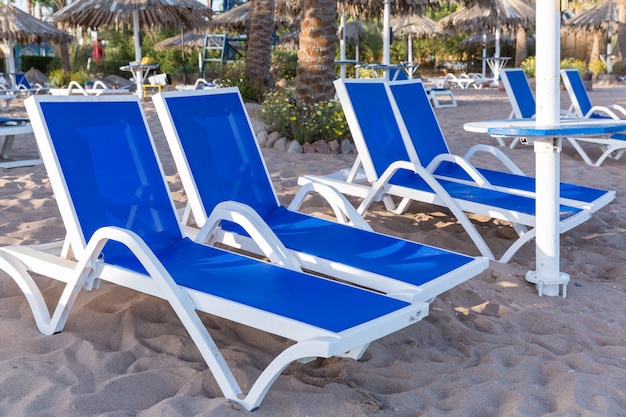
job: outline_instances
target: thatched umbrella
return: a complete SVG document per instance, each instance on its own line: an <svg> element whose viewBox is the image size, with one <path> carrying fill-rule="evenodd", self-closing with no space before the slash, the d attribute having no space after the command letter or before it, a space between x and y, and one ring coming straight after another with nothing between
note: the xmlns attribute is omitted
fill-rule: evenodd
<svg viewBox="0 0 626 417"><path fill-rule="evenodd" d="M394 34L398 36L407 36L407 59L409 63L413 63L413 50L412 39L414 36L418 38L430 37L438 34L437 23L425 16L421 16L414 13L409 14L405 14L391 19L390 25ZM413 67L410 70L410 76L412 76Z"/></svg>
<svg viewBox="0 0 626 417"><path fill-rule="evenodd" d="M209 21L209 28L216 28L226 31L245 32L248 26L252 2L250 1L235 7L216 16ZM276 28L292 28L295 24L297 20L295 15L286 6L287 0L277 0L275 4L275 22Z"/></svg>
<svg viewBox="0 0 626 417"><path fill-rule="evenodd" d="M564 27L564 32L584 33L588 32L607 33L606 57L605 61L607 73L611 73L611 59L612 49L611 42L615 28L619 21L618 17L617 0L604 0L603 2L596 5L584 12L565 22ZM599 37L595 37L594 42L599 41Z"/></svg>
<svg viewBox="0 0 626 417"><path fill-rule="evenodd" d="M514 29L520 27L527 28L534 27L536 19L535 6L526 0L493 0L490 6L476 5L469 7L464 7L438 21L440 31L467 32L495 32L496 38L494 58L488 61L497 81L501 69L505 62L500 57L500 36L503 28ZM483 54L483 74L484 76L486 55L484 49Z"/></svg>
<svg viewBox="0 0 626 417"><path fill-rule="evenodd" d="M48 41L57 43L68 42L74 40L72 36L50 24L36 18L10 4L0 5L0 37L4 42L4 51L7 58L7 72L15 74L15 59L13 51L13 42L26 43L37 43L43 41Z"/></svg>
<svg viewBox="0 0 626 417"><path fill-rule="evenodd" d="M133 28L134 33L135 61L140 62L142 57L139 32L141 27L183 26L189 28L205 25L212 12L206 5L195 0L78 0L57 11L53 16L53 20L58 23L63 23L72 27L82 27L95 29L106 26L119 25ZM143 99L143 71L137 71L137 95Z"/></svg>
<svg viewBox="0 0 626 417"><path fill-rule="evenodd" d="M161 41L154 45L154 49L159 51L171 49L177 49L177 48L189 50L198 49L203 47L206 35L205 33L195 32L185 32L180 35L176 35Z"/></svg>

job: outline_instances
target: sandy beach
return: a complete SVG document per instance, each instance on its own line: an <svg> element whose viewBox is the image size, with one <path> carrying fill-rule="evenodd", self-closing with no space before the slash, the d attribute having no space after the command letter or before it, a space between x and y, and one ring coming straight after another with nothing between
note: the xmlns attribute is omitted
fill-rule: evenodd
<svg viewBox="0 0 626 417"><path fill-rule="evenodd" d="M432 303L429 316L417 324L372 343L361 361L334 358L289 366L272 387L254 417L297 416L474 416L478 417L549 416L626 416L626 182L624 178L626 160L608 160L599 168L589 167L566 142L561 157L561 180L616 191L618 197L585 223L561 236L561 270L571 276L566 297L538 297L535 287L524 280L525 272L535 269L535 243L526 244L508 264L491 263L488 270L444 294ZM7 275L0 272L0 416L247 416L249 412L223 398L213 376L167 302L106 283L99 290L81 293L62 333L48 337L38 332L25 296ZM0 170L0 245L43 243L63 239L65 232L43 165ZM478 252L455 219L440 207L414 203L403 216L386 213L378 203L364 216L377 231L477 256ZM220 319L203 317L244 389L289 341ZM496 90L455 90L458 107L435 110L452 152L460 155L477 143L496 144L495 138L463 131L464 122L507 118L511 109L505 92ZM281 202L288 204L298 190L297 177L304 174L326 174L351 165L356 155L293 154L264 148L263 153ZM150 99L143 105L176 203L182 208L186 199ZM510 244L513 232L507 224L478 216L471 217L492 248ZM626 104L626 85L595 88L589 93L593 104ZM502 148L526 173L534 175L534 155L531 147L521 145L514 149ZM12 156L19 159L38 156L33 135L17 137ZM330 212L321 199L313 198L305 206L303 211L326 217ZM63 288L59 282L41 280L47 298L54 301ZM14 100L4 117L27 117L22 100ZM566 92L562 92L562 109L570 106ZM484 156L478 163L489 164Z"/></svg>

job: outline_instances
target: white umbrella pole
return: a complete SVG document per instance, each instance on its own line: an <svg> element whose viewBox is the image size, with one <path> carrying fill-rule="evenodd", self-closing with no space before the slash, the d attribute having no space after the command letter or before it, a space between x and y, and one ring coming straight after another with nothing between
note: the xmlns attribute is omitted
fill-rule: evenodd
<svg viewBox="0 0 626 417"><path fill-rule="evenodd" d="M612 52L612 44L611 46L612 38L612 27L613 26L609 25L607 37L606 56L606 73L609 74L612 72L612 60L611 56Z"/></svg>
<svg viewBox="0 0 626 417"><path fill-rule="evenodd" d="M340 78L343 79L346 77L346 70L345 66L346 54L346 46L345 23L345 13L342 11L340 19L341 34L340 43L340 61L342 62L340 65Z"/></svg>
<svg viewBox="0 0 626 417"><path fill-rule="evenodd" d="M559 195L560 174L559 169L560 161L561 139L555 138L547 138L534 142L534 149L536 156L536 175L537 181L536 194L536 271L530 271L525 275L528 281L537 284L545 295L553 296L558 295L560 284L566 283L569 278L566 274L560 272ZM559 123L560 96L559 90L560 28L560 19L559 0L545 0L536 2L536 33L537 37L536 62L536 126L552 126Z"/></svg>
<svg viewBox="0 0 626 417"><path fill-rule="evenodd" d="M14 44L13 36L10 32L7 37L6 45L8 50L8 54L6 56L7 71L9 74L12 89L17 87L16 82L16 69L15 65Z"/></svg>
<svg viewBox="0 0 626 417"><path fill-rule="evenodd" d="M487 55L487 35L483 32L482 39L482 78L486 78Z"/></svg>
<svg viewBox="0 0 626 417"><path fill-rule="evenodd" d="M133 21L134 38L135 56L135 60L138 65L141 64L142 56L141 52L140 35L140 31L138 11L134 10L132 15ZM143 98L143 70L137 70L135 74L137 90L136 93L140 100L144 99Z"/></svg>
<svg viewBox="0 0 626 417"><path fill-rule="evenodd" d="M391 0L384 0L383 33L383 65L390 65L390 47L391 39L390 18Z"/></svg>
<svg viewBox="0 0 626 417"><path fill-rule="evenodd" d="M412 65L413 63L413 51L412 38L412 34L408 34L408 43L407 47L408 51L408 60L409 68L408 66L409 78L412 79L413 75L414 69Z"/></svg>

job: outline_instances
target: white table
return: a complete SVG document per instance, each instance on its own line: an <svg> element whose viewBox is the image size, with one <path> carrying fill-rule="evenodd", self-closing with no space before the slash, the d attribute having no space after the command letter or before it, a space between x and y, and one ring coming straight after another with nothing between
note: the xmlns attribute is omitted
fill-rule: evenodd
<svg viewBox="0 0 626 417"><path fill-rule="evenodd" d="M521 137L534 145L536 165L536 226L537 230L536 245L536 271L529 271L524 278L537 286L540 296L544 294L551 296L558 295L562 285L562 295L566 297L566 286L570 279L566 273L560 272L559 249L560 240L559 225L559 191L560 177L559 156L563 137L574 136L601 136L626 130L626 121L607 119L563 119L556 125L537 126L535 119L508 119L466 123L464 129L471 132L487 133L492 136L511 137Z"/></svg>
<svg viewBox="0 0 626 417"><path fill-rule="evenodd" d="M494 78L494 82L497 86L499 83L499 75L502 70L507 63L512 57L489 57L485 58L488 65L492 71Z"/></svg>
<svg viewBox="0 0 626 417"><path fill-rule="evenodd" d="M120 67L120 71L131 72L136 83L137 91L136 93L140 100L143 100L143 89L144 79L146 79L150 71L155 71L160 67L156 64L131 64Z"/></svg>
<svg viewBox="0 0 626 417"><path fill-rule="evenodd" d="M28 121L19 121L18 121L0 125L0 136L4 136L2 147L0 150L0 168L10 168L36 165L42 163L41 159L21 160L10 160L9 156L13 146L14 140L16 135L21 135L33 133L32 127Z"/></svg>
<svg viewBox="0 0 626 417"><path fill-rule="evenodd" d="M411 73L406 73L407 77L412 76L412 70L419 66L416 64L407 63L393 64L362 64L354 66L358 70L364 69L371 70L373 74L374 78L379 78L390 79L389 75L391 70L395 70L392 80L396 80L399 76L399 72L404 70L411 71ZM378 71L383 72L380 75Z"/></svg>

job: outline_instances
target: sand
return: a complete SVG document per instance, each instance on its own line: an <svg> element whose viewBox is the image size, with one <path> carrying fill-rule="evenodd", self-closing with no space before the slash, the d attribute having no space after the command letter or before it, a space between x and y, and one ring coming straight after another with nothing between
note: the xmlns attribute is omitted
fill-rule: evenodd
<svg viewBox="0 0 626 417"><path fill-rule="evenodd" d="M626 161L607 160L599 169L587 166L567 143L562 154L561 180L616 190L618 198L582 225L564 234L561 239L562 271L572 275L567 297L538 297L536 289L522 278L535 265L534 244L526 244L508 264L491 263L489 270L447 292L433 302L429 316L417 324L372 343L362 360L333 359L291 365L278 379L254 416L626 416L626 328L625 273ZM222 397L213 377L171 308L163 301L106 283L97 291L81 293L62 334L47 337L38 332L24 296L12 280L0 272L0 415L13 416L196 416L244 416L248 413ZM0 245L43 243L64 238L64 229L43 165L0 171ZM443 209L415 203L405 216L386 214L378 204L365 216L375 230L474 255L479 255L457 222ZM245 390L251 381L285 344L286 340L222 320L206 317L208 326ZM505 93L497 90L454 90L459 107L435 110L452 151L461 154L477 143L496 144L491 137L463 132L463 122L507 117L511 110ZM288 204L296 191L299 174L325 174L351 165L354 155L291 154L265 149L264 155L281 202ZM151 103L147 101L145 108L176 203L182 206L186 200ZM485 218L473 217L491 245L510 244L511 233L507 225ZM590 94L594 104L626 103L626 87L596 87ZM503 149L527 174L535 172L532 148L520 146L514 150ZM31 134L17 139L13 157L34 157L37 153ZM318 198L306 203L305 211L323 216L329 212ZM59 283L40 280L50 301L63 289ZM26 116L22 102L15 99L7 116ZM563 92L563 108L570 103Z"/></svg>

